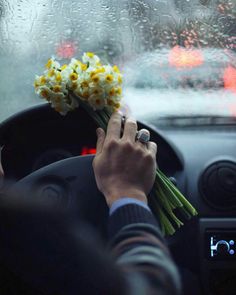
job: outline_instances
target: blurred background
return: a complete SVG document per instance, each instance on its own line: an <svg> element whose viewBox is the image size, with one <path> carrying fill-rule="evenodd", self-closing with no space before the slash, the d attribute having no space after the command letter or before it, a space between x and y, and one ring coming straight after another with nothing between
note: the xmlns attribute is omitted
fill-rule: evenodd
<svg viewBox="0 0 236 295"><path fill-rule="evenodd" d="M45 64L49 57L54 56L61 62L67 62L73 57L80 57L84 51L92 51L98 54L103 60L120 66L124 75L124 98L136 116L141 119L148 115L157 118L188 118L199 116L211 118L219 117L236 118L236 2L232 0L121 0L92 0L0 0L0 122L12 114L27 107L44 102L34 94L33 82L35 75L43 72Z"/></svg>

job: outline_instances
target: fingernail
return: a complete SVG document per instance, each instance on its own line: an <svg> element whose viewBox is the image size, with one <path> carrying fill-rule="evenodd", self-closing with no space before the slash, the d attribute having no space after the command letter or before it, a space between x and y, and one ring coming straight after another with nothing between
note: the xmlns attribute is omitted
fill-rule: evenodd
<svg viewBox="0 0 236 295"><path fill-rule="evenodd" d="M129 121L133 121L136 122L136 119L132 116L131 116L127 117L128 122Z"/></svg>

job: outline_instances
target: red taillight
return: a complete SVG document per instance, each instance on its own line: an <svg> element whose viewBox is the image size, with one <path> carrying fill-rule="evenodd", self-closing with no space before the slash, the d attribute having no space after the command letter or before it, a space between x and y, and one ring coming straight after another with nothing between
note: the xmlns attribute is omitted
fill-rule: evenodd
<svg viewBox="0 0 236 295"><path fill-rule="evenodd" d="M223 78L224 80L224 88L228 90L230 90L236 93L236 68L232 67L233 66L229 66L225 69Z"/></svg>
<svg viewBox="0 0 236 295"><path fill-rule="evenodd" d="M95 148L83 147L82 146L81 155L97 154L96 153L96 149Z"/></svg>
<svg viewBox="0 0 236 295"><path fill-rule="evenodd" d="M66 41L64 42L63 42L57 47L56 52L58 56L58 57L65 58L72 58L75 54L76 50L76 46L74 42L72 41Z"/></svg>
<svg viewBox="0 0 236 295"><path fill-rule="evenodd" d="M176 47L172 48L169 54L169 63L170 65L178 68L189 67L194 67L202 65L204 61L203 55L201 51L196 49L189 49L183 48L179 46L174 46Z"/></svg>

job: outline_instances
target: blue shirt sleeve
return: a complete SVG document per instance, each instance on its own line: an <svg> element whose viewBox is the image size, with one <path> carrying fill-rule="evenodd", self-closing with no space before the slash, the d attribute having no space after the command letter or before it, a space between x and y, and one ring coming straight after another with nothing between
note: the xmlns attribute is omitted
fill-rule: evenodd
<svg viewBox="0 0 236 295"><path fill-rule="evenodd" d="M151 211L149 207L145 202L132 198L125 197L123 198L122 198L114 202L110 208L109 213L111 215L119 208L128 204L135 204L141 206L149 211Z"/></svg>

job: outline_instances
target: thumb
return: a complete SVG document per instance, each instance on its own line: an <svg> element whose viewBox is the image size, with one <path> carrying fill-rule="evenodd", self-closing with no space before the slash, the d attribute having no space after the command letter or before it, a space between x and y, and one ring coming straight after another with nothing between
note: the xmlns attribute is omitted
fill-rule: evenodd
<svg viewBox="0 0 236 295"><path fill-rule="evenodd" d="M102 151L103 145L105 138L105 133L103 129L102 128L98 128L96 131L97 135L96 153L96 154L100 154Z"/></svg>

